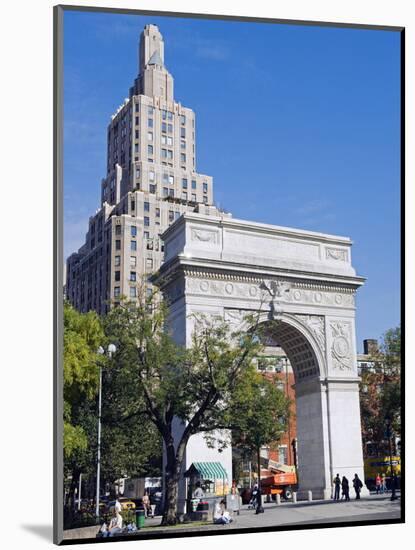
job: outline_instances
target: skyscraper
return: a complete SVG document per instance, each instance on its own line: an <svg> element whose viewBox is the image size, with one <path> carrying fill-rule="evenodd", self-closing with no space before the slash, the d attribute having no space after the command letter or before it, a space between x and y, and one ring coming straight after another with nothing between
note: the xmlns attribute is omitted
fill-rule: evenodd
<svg viewBox="0 0 415 550"><path fill-rule="evenodd" d="M139 50L139 71L126 99L111 118L107 134L107 173L101 184L101 208L90 218L85 244L67 259L66 298L79 310L83 312L94 309L100 313L107 313L111 300L116 302L123 296L133 299L137 296L137 281L144 275L156 271L163 260L163 244L158 236L185 211L193 211L216 216L220 213L213 205L212 177L196 173L195 126L195 112L174 100L174 82L164 63L164 40L156 25L146 25L140 37Z"/></svg>

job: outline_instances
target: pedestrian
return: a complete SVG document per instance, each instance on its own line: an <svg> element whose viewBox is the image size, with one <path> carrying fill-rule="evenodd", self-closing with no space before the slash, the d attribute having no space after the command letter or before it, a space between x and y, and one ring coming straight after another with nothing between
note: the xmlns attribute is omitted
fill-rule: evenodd
<svg viewBox="0 0 415 550"><path fill-rule="evenodd" d="M376 494L380 494L378 493L382 491L381 490L382 480L379 473L378 472L375 479L376 493Z"/></svg>
<svg viewBox="0 0 415 550"><path fill-rule="evenodd" d="M115 507L113 509L113 516L111 520L107 529L105 531L104 528L105 524L102 526L100 531L103 537L112 537L122 533L122 529L123 523L122 517Z"/></svg>
<svg viewBox="0 0 415 550"><path fill-rule="evenodd" d="M361 480L359 478L357 474L355 474L353 481L353 485L356 495L356 499L360 499L360 493L363 486L363 484Z"/></svg>
<svg viewBox="0 0 415 550"><path fill-rule="evenodd" d="M196 488L193 493L193 498L196 499L202 499L204 496L204 492L199 481L196 484Z"/></svg>
<svg viewBox="0 0 415 550"><path fill-rule="evenodd" d="M384 473L382 473L381 488L381 493L383 494L385 493L387 489L386 484L386 474Z"/></svg>
<svg viewBox="0 0 415 550"><path fill-rule="evenodd" d="M340 474L337 474L333 482L335 487L334 496L334 500L339 500L340 496L340 491L341 481L339 475Z"/></svg>
<svg viewBox="0 0 415 550"><path fill-rule="evenodd" d="M344 476L343 475L342 482L342 499L344 495L345 501L350 501L349 490L349 484L348 479Z"/></svg>
<svg viewBox="0 0 415 550"><path fill-rule="evenodd" d="M220 500L222 501L216 503L214 513L214 517L213 517L215 525L216 524L228 524L233 521L232 520L231 514L226 510L225 501L226 500Z"/></svg>
<svg viewBox="0 0 415 550"><path fill-rule="evenodd" d="M148 491L145 491L145 493L142 498L142 504L144 509L145 515L147 518L151 510L151 505L149 496Z"/></svg>
<svg viewBox="0 0 415 550"><path fill-rule="evenodd" d="M121 513L122 509L122 506L119 500L119 496L117 496L115 501L115 505L114 506L117 512L120 513Z"/></svg>

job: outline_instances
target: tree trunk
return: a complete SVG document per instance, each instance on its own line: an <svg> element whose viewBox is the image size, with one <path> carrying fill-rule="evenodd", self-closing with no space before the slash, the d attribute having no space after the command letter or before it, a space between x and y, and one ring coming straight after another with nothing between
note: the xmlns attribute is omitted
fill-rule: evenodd
<svg viewBox="0 0 415 550"><path fill-rule="evenodd" d="M161 525L176 525L178 520L177 515L177 511L178 489L180 477L187 440L181 440L176 453L175 451L173 442L171 438L169 443L166 447L166 481L165 485L166 489L164 511Z"/></svg>

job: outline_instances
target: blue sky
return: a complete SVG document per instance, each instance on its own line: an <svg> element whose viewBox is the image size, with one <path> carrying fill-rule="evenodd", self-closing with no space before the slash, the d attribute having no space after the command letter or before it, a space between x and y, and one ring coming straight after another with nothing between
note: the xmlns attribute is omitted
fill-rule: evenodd
<svg viewBox="0 0 415 550"><path fill-rule="evenodd" d="M400 323L400 38L397 32L142 16L64 12L64 255L68 255L82 244L88 218L99 206L100 182L105 173L107 126L111 115L125 98L138 70L137 54L139 34L146 23L157 23L165 39L165 62L175 81L175 99L196 112L196 171L213 176L215 201L239 218L348 236L353 239L352 261L359 275L367 277L367 282L357 295L357 344L361 351L363 338L378 338L384 331Z"/></svg>

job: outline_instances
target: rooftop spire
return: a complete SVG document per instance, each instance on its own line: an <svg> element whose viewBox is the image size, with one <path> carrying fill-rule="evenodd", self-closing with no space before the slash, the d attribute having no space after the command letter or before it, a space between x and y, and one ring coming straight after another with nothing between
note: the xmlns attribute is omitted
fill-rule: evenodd
<svg viewBox="0 0 415 550"><path fill-rule="evenodd" d="M147 65L156 65L164 66L164 43L163 38L157 26L150 24L145 26L140 38L139 53L139 72L142 73Z"/></svg>

